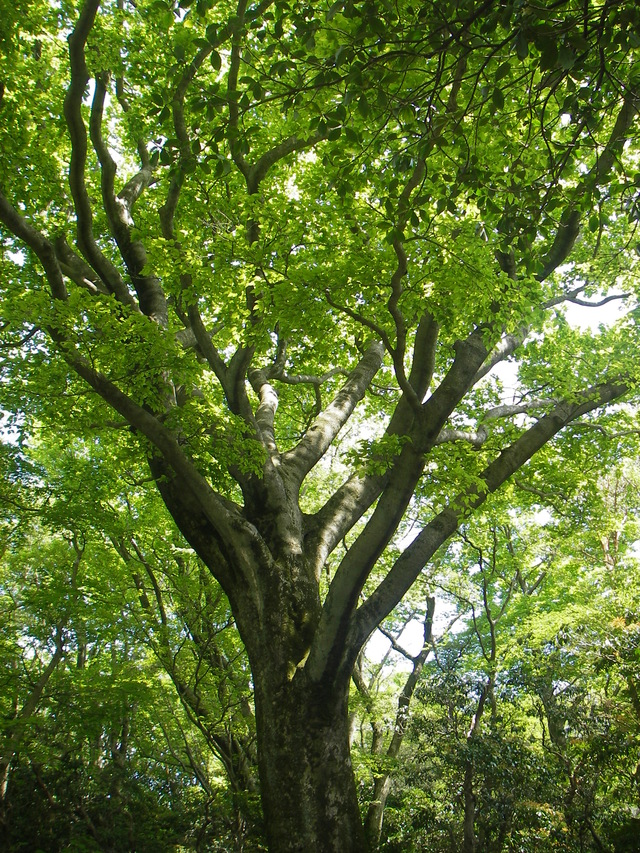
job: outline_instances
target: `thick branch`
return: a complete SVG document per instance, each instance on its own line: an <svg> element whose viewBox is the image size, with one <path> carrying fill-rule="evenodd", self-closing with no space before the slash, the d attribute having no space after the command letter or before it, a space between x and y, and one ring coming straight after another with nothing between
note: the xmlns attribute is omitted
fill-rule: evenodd
<svg viewBox="0 0 640 853"><path fill-rule="evenodd" d="M473 384L477 373L488 354L483 338L484 330L477 328L463 341L458 341L454 346L456 354L453 364L439 386L423 405L422 428L418 446L425 453L435 440L451 414Z"/></svg>
<svg viewBox="0 0 640 853"><path fill-rule="evenodd" d="M174 127L180 148L180 156L179 167L173 171L170 185L166 201L160 211L160 217L163 236L167 239L174 239L174 219L185 175L182 167L194 157L190 147L190 140L184 113L184 102L187 91L203 64L213 51L231 37L238 25L238 19L245 14L246 0L242 0L236 13L218 32L216 38L201 48L189 64L175 88L171 101ZM249 21L260 19L268 8L273 4L274 0L263 0L263 2L252 8L245 17Z"/></svg>
<svg viewBox="0 0 640 853"><path fill-rule="evenodd" d="M579 234L581 215L577 209L568 209L559 223L552 246L542 262L542 269L537 277L542 282L563 263L569 255Z"/></svg>
<svg viewBox="0 0 640 853"><path fill-rule="evenodd" d="M257 192L260 184L272 166L293 152L306 150L313 147L325 138L322 134L316 133L305 139L300 138L294 135L282 141L271 149L263 154L253 166L247 167L245 175L247 183L247 190L250 195Z"/></svg>
<svg viewBox="0 0 640 853"><path fill-rule="evenodd" d="M640 106L640 99L633 91L627 90L610 136L602 152L578 189L581 193L584 189L584 185L591 181L597 186L606 181L614 164L619 158ZM548 253L542 262L542 269L538 275L540 281L544 280L567 259L579 234L581 215L577 208L572 204L565 209L556 233L554 241Z"/></svg>
<svg viewBox="0 0 640 853"><path fill-rule="evenodd" d="M272 373L273 378L285 384L293 385L304 384L308 384L317 387L322 385L335 376L349 376L348 371L343 368L333 368L320 376L305 374L297 374L291 375L284 372L280 373Z"/></svg>
<svg viewBox="0 0 640 853"><path fill-rule="evenodd" d="M297 446L283 455L283 461L290 471L299 484L328 449L338 433L352 414L357 404L362 398L382 363L384 353L382 345L378 342L373 342L334 399L315 420Z"/></svg>
<svg viewBox="0 0 640 853"><path fill-rule="evenodd" d="M404 364L406 349L406 325L404 317L399 307L399 301L403 291L403 280L408 271L407 258L401 236L396 236L393 241L393 247L397 260L397 265L391 279L391 294L387 303L388 310L394 322L396 333L396 344L391 351L396 377L400 387L408 403L418 411L421 403L410 382L406 378ZM409 203L412 192L423 180L425 173L425 162L420 158L409 180L401 193L398 204L397 230L402 236L409 214Z"/></svg>
<svg viewBox="0 0 640 853"><path fill-rule="evenodd" d="M640 97L631 89L627 89L620 110L608 141L602 153L591 171L595 177L596 185L605 182L615 162L619 159L633 123L640 107Z"/></svg>
<svg viewBox="0 0 640 853"><path fill-rule="evenodd" d="M170 481L175 471L180 492L189 492L186 496L177 500L178 504L189 504L189 494L195 499L195 504L211 526L211 531L228 565L241 572L248 590L252 595L254 608L259 615L262 609L262 597L256 578L256 564L267 566L272 562L271 557L254 527L245 520L232 502L224 499L213 490L169 430L155 417L125 394L106 377L94 369L83 359L72 352L66 351L64 355L66 361L111 407L117 411L158 450L164 462L173 472L161 469L165 466L155 467L168 480L165 485L159 484L161 491L168 494L172 489L175 497L176 490ZM181 509L168 505L171 512ZM229 591L229 577L224 585Z"/></svg>
<svg viewBox="0 0 640 853"><path fill-rule="evenodd" d="M383 581L356 613L349 631L346 657L353 667L354 655L379 621L387 616L404 595L433 554L454 533L462 519L478 507L541 448L568 424L577 418L623 396L629 389L624 382L606 384L589 389L581 395L582 402L562 402L551 412L542 418L502 452L485 470L480 478L484 483L484 488L473 487L455 499L427 525L398 559Z"/></svg>
<svg viewBox="0 0 640 853"><path fill-rule="evenodd" d="M484 443L488 437L489 433L486 427L480 425L476 431L446 428L441 431L435 443L437 445L459 441L463 441L471 444L474 448L479 449Z"/></svg>
<svg viewBox="0 0 640 853"><path fill-rule="evenodd" d="M277 450L274 427L275 417L278 405L278 396L274 388L267 380L266 371L255 369L249 371L248 377L251 384L260 401L255 416L256 423L261 441L270 454L276 454Z"/></svg>
<svg viewBox="0 0 640 853"><path fill-rule="evenodd" d="M446 428L441 431L435 443L437 445L449 442L460 441L466 441L478 448L485 442L489 435L489 430L486 424L487 422L530 412L537 409L544 409L556 405L558 401L551 399L536 399L516 404L504 404L488 410L481 417L481 421L476 431Z"/></svg>
<svg viewBox="0 0 640 853"><path fill-rule="evenodd" d="M477 372L472 383L475 384L490 372L495 366L511 356L523 343L526 338L529 331L529 327L522 327L516 332L505 335L500 342L494 349L485 363Z"/></svg>
<svg viewBox="0 0 640 853"><path fill-rule="evenodd" d="M91 139L101 167L101 184L103 203L111 229L136 291L141 311L164 327L168 326L168 310L166 300L158 278L141 274L147 262L147 253L141 241L132 239L132 207L153 178L150 165L145 166L127 182L121 193L116 198L114 187L116 172L116 164L102 136L103 113L106 94L106 75L99 75L96 79L91 111L90 126Z"/></svg>
<svg viewBox="0 0 640 853"><path fill-rule="evenodd" d="M87 134L82 115L82 105L85 91L89 78L84 52L87 39L94 23L100 0L86 0L75 28L68 38L71 78L64 102L64 113L71 143L71 155L69 169L69 182L76 215L78 245L83 255L111 292L124 304L136 305L117 269L101 252L94 238L91 205L85 183L85 172L87 156Z"/></svg>
<svg viewBox="0 0 640 853"><path fill-rule="evenodd" d="M435 367L435 360L439 329L437 322L429 312L425 311L420 320L416 331L411 371L409 375L409 382L419 400L423 402L430 385Z"/></svg>
<svg viewBox="0 0 640 853"><path fill-rule="evenodd" d="M55 251L62 272L77 285L87 290L93 294L101 293L108 296L110 291L84 259L71 249L63 235L58 235L54 241Z"/></svg>
<svg viewBox="0 0 640 853"><path fill-rule="evenodd" d="M414 410L402 396L386 430L386 435L407 435L413 433L413 447L405 449L403 462L387 474L366 476L354 475L340 488L316 515L309 528L313 544L312 561L319 572L322 563L348 531L380 495L384 488L385 494L375 512L384 520L373 535L358 540L356 549L348 558L363 581L389 540L409 501L422 470L421 454L433 446L448 417L470 386L473 376L486 354L481 332L478 328L463 342L458 342L454 362L440 386L423 406L421 415L417 424ZM416 338L415 352L419 367L410 373L410 381L414 382L417 396L424 397L431 378L438 326L427 313L421 321ZM349 600L354 608L357 600L357 596L337 594L339 611ZM336 613L336 619L339 623L344 614ZM345 588L356 589L349 580Z"/></svg>
<svg viewBox="0 0 640 853"><path fill-rule="evenodd" d="M188 319L198 346L201 352L216 376L224 392L230 408L234 414L239 414L249 423L253 423L253 415L244 385L244 372L239 369L237 354L232 359L229 367L225 364L205 327L199 311L196 305L190 305L188 309ZM238 352L246 352L240 348Z"/></svg>
<svg viewBox="0 0 640 853"><path fill-rule="evenodd" d="M53 245L21 215L17 211L8 201L0 189L0 219L14 235L24 242L36 255L43 267L53 295L57 299L64 300L68 297L62 274Z"/></svg>

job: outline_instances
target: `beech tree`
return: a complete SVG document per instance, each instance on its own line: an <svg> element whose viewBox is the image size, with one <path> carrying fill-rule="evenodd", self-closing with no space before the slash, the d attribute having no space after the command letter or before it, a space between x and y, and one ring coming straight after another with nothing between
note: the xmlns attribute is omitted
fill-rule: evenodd
<svg viewBox="0 0 640 853"><path fill-rule="evenodd" d="M372 631L393 610L456 528L547 444L585 442L605 419L630 421L637 383L635 306L640 10L629 0L539 2L342 2L302 5L280 1L152 0L18 0L3 13L0 117L2 258L2 406L14 431L27 436L34 422L65 440L75 432L107 445L113 436L150 466L149 488L156 486L182 534L227 594L252 669L261 795L270 850L360 851L366 848L349 754L348 693L354 663ZM593 332L566 321L567 305L597 306L618 300L620 320Z"/></svg>

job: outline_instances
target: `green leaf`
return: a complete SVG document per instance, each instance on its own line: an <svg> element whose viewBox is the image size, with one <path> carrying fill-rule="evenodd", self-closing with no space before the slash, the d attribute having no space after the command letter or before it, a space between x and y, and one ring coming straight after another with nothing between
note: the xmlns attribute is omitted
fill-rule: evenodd
<svg viewBox="0 0 640 853"><path fill-rule="evenodd" d="M499 65L495 73L494 78L494 82L497 84L501 80L508 75L511 67L511 63L507 60Z"/></svg>
<svg viewBox="0 0 640 853"><path fill-rule="evenodd" d="M571 46L565 43L566 44L561 44L558 50L558 63L563 70L568 70L572 68L576 60L576 56Z"/></svg>
<svg viewBox="0 0 640 853"><path fill-rule="evenodd" d="M550 70L556 67L558 63L558 47L556 41L553 39L544 39L540 47L541 52L540 67L542 71Z"/></svg>
<svg viewBox="0 0 640 853"><path fill-rule="evenodd" d="M366 94L363 93L358 100L357 105L357 109L361 116L365 118L369 116L371 111L369 103Z"/></svg>
<svg viewBox="0 0 640 853"><path fill-rule="evenodd" d="M334 63L337 69L339 68L349 59L350 49L348 45L340 45L336 51L334 57Z"/></svg>
<svg viewBox="0 0 640 853"><path fill-rule="evenodd" d="M515 41L515 46L516 54L520 60L524 60L528 57L529 53L529 47L528 40L525 34L521 31L519 31L516 36Z"/></svg>

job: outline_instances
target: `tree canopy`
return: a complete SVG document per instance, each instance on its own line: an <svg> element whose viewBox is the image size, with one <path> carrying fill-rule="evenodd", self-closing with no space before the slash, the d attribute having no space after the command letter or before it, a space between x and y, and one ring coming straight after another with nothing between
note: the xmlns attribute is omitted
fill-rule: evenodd
<svg viewBox="0 0 640 853"><path fill-rule="evenodd" d="M369 636L415 586L443 547L505 484L543 504L593 458L608 465L636 429L638 150L640 8L627 0L539 2L328 3L88 0L82 2L16 1L1 21L0 212L3 245L0 403L14 443L44 436L76 451L81 492L109 493L114 514L123 498L111 471L126 471L139 494L156 487L181 534L224 592L247 655L254 689L260 791L270 850L366 850L349 755L348 690L354 666ZM190 676L178 673L154 560L169 558L183 601L178 610L192 637L221 618L198 570L181 569L173 545L160 555L104 517L105 533L124 562L136 561L140 595L146 594L155 652L184 698ZM593 320L585 327L572 322L571 306L591 306ZM618 304L618 320L597 325L601 306ZM241 776L241 741L225 757ZM71 536L71 565L83 546ZM154 516L135 510L142 529Z"/></svg>

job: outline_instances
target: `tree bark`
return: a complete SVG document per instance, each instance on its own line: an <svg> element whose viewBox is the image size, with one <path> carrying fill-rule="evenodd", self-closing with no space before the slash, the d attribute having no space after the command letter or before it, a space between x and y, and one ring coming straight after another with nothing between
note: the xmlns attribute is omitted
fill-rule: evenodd
<svg viewBox="0 0 640 853"><path fill-rule="evenodd" d="M475 825L476 805L476 799L474 791L474 769L472 760L470 759L466 762L463 786L464 806L463 831L463 838L462 853L475 853L476 847Z"/></svg>
<svg viewBox="0 0 640 853"><path fill-rule="evenodd" d="M299 527L297 501L282 494L278 502L269 490L277 491L277 477L267 464L264 477L245 486L248 521L239 514L234 516L232 537L222 541L196 501L188 501L188 493L169 471L159 484L163 497L185 536L218 579L224 582L237 627L248 654L253 679L260 786L267 844L270 853L295 853L303 851L318 853L364 853L367 849L359 808L350 754L348 700L350 675L342 679L334 670L330 678L312 678L305 663L320 618L321 602L311 560L306 560ZM163 470L155 464L156 475Z"/></svg>
<svg viewBox="0 0 640 853"><path fill-rule="evenodd" d="M309 682L300 669L291 681L279 684L268 677L268 673L256 674L255 693L259 770L269 853L364 853L367 848L359 810L354 776L350 757L348 703L348 688L322 688Z"/></svg>

